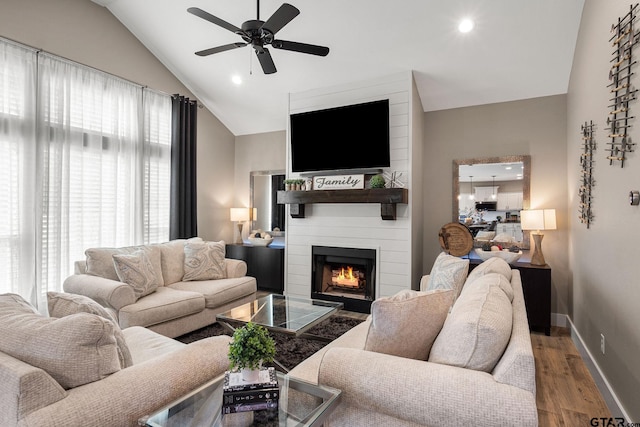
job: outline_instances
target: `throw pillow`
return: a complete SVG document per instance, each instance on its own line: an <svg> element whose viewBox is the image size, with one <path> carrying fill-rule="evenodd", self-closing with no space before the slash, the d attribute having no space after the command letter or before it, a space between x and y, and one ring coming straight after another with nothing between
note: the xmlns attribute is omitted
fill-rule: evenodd
<svg viewBox="0 0 640 427"><path fill-rule="evenodd" d="M161 269L161 257L159 248L155 247L146 247L136 251L131 254L117 254L113 255L113 261L119 280L131 286L137 299L154 292L158 286L164 286Z"/></svg>
<svg viewBox="0 0 640 427"><path fill-rule="evenodd" d="M498 273L503 275L510 281L512 277L512 269L510 265L503 259L498 257L491 257L481 263L468 273L467 281L473 280L483 275L491 273Z"/></svg>
<svg viewBox="0 0 640 427"><path fill-rule="evenodd" d="M99 380L121 369L118 357L116 340L114 336L115 325L110 321L96 315L87 313L79 313L58 319L37 314L26 301L16 294L2 294L0 300L0 351L22 361L45 371L64 388L68 389Z"/></svg>
<svg viewBox="0 0 640 427"><path fill-rule="evenodd" d="M432 347L428 361L487 372L491 372L501 357L510 339L512 328L512 304L502 289L489 279L464 289L453 307Z"/></svg>
<svg viewBox="0 0 640 427"><path fill-rule="evenodd" d="M478 277L473 277L469 276L462 291L464 294L468 289L480 286L498 286L505 294L512 303L514 296L514 292L510 281L503 275L499 273L491 272Z"/></svg>
<svg viewBox="0 0 640 427"><path fill-rule="evenodd" d="M184 249L185 257L183 281L212 280L226 278L225 251L225 241L213 242L192 242L188 241L185 245Z"/></svg>
<svg viewBox="0 0 640 427"><path fill-rule="evenodd" d="M469 260L457 257L441 252L436 259L429 276L429 281L426 290L446 289L450 289L454 291L451 298L452 304L457 299L466 280L469 267Z"/></svg>
<svg viewBox="0 0 640 427"><path fill-rule="evenodd" d="M371 322L365 344L365 350L421 360L427 360L432 345L444 322L451 304L453 290L436 290L423 292L404 290L391 297L379 298L373 302L371 308Z"/></svg>
<svg viewBox="0 0 640 427"><path fill-rule="evenodd" d="M86 268L85 273L91 275L97 276L116 281L120 281L119 280L113 261L113 255L120 254L130 254L142 248L144 246L129 246L131 247L113 248L90 248L85 250L86 262Z"/></svg>
<svg viewBox="0 0 640 427"><path fill-rule="evenodd" d="M133 365L132 357L123 333L118 324L117 320L112 313L96 302L86 296L67 293L61 293L51 291L47 293L48 310L51 317L60 318L82 312L87 313L94 314L113 322L115 327L114 331L121 368L125 368Z"/></svg>

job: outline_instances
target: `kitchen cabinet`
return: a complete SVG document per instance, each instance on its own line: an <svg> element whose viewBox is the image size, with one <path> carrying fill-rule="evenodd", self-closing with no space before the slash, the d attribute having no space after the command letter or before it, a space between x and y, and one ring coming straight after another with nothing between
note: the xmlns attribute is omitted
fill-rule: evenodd
<svg viewBox="0 0 640 427"><path fill-rule="evenodd" d="M523 232L520 223L499 223L496 227L496 235L501 234L507 234L514 238L516 242L523 242Z"/></svg>
<svg viewBox="0 0 640 427"><path fill-rule="evenodd" d="M498 193L498 186L493 187L489 186L490 187L474 187L475 193L475 198L477 202L484 201L495 201Z"/></svg>
<svg viewBox="0 0 640 427"><path fill-rule="evenodd" d="M523 194L520 192L506 192L502 193L499 193L497 197L497 210L503 211L516 210L522 210L523 200Z"/></svg>

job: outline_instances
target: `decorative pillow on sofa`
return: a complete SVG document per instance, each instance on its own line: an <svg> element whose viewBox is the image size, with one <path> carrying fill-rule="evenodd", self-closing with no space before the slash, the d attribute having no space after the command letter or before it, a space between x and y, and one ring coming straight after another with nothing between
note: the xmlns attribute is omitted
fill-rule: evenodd
<svg viewBox="0 0 640 427"><path fill-rule="evenodd" d="M472 288L476 286L487 286L487 284L498 286L505 294L508 298L511 303L514 297L514 293L513 288L510 281L502 274L494 272L490 272L478 277L473 277L469 276L462 291L463 294L467 289Z"/></svg>
<svg viewBox="0 0 640 427"><path fill-rule="evenodd" d="M426 290L446 289L445 290L451 289L454 291L452 295L452 302L456 300L460 294L462 288L465 282L469 268L469 260L457 257L441 252L436 259L430 272L428 284Z"/></svg>
<svg viewBox="0 0 640 427"><path fill-rule="evenodd" d="M512 277L512 269L510 265L503 259L498 257L491 257L481 263L472 270L468 274L467 280L473 280L483 275L491 273L498 273L503 275L510 281Z"/></svg>
<svg viewBox="0 0 640 427"><path fill-rule="evenodd" d="M0 351L31 365L44 370L64 388L68 389L99 380L120 370L116 340L114 336L115 324L99 316L87 313L80 313L60 318L45 317L34 311L33 307L17 294L2 294L0 300Z"/></svg>
<svg viewBox="0 0 640 427"><path fill-rule="evenodd" d="M225 241L213 242L192 242L188 241L185 245L184 250L185 256L183 281L212 280L226 278L225 251Z"/></svg>
<svg viewBox="0 0 640 427"><path fill-rule="evenodd" d="M496 278L506 280L502 275L494 274L482 277L467 285L453 307L432 347L428 361L488 372L491 372L501 357L510 339L512 328L512 306L508 297L496 282Z"/></svg>
<svg viewBox="0 0 640 427"><path fill-rule="evenodd" d="M113 255L120 254L130 254L140 249L145 246L139 245L141 246L133 246L117 248L90 248L85 250L86 262L86 269L85 273L90 275L97 276L116 281L120 281L119 280L113 261Z"/></svg>
<svg viewBox="0 0 640 427"><path fill-rule="evenodd" d="M443 290L442 289L424 292L407 290L401 291L392 297L380 298L372 302L371 313L372 318L365 344L365 350L421 360L427 360L433 342L441 329L451 305L453 290Z"/></svg>
<svg viewBox="0 0 640 427"><path fill-rule="evenodd" d="M129 254L113 254L113 261L119 280L131 286L137 299L154 292L160 286L164 285L161 266L161 255L159 247L146 247Z"/></svg>
<svg viewBox="0 0 640 427"><path fill-rule="evenodd" d="M123 333L119 326L116 318L105 308L90 298L85 296L67 293L61 293L51 291L47 293L48 310L51 317L60 318L78 313L88 313L97 315L113 322L115 326L114 333L116 341L121 368L125 368L133 365L132 357L128 347Z"/></svg>

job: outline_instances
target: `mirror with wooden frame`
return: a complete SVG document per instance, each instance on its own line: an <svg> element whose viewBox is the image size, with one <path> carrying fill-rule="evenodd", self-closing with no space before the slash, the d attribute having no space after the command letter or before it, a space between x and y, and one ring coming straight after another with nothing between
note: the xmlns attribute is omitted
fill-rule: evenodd
<svg viewBox="0 0 640 427"><path fill-rule="evenodd" d="M470 229L474 237L474 247L480 247L484 242L492 240L514 244L523 249L530 249L529 233L520 228L520 210L529 209L530 201L530 185L531 159L529 155L476 158L453 160L453 204L452 215L453 221L466 224Z"/></svg>

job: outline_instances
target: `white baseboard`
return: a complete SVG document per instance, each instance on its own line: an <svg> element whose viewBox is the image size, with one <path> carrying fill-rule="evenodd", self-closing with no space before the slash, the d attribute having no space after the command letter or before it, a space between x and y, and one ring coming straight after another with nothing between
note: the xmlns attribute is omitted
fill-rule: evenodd
<svg viewBox="0 0 640 427"><path fill-rule="evenodd" d="M589 370L613 417L623 417L627 423L633 422L616 395L607 379L589 350L586 346L580 334L568 315L556 315L565 317L565 321L571 330L571 336L572 340L576 346Z"/></svg>
<svg viewBox="0 0 640 427"><path fill-rule="evenodd" d="M567 317L569 317L565 314L553 313L551 313L551 324L552 326L563 327L568 327L568 322Z"/></svg>

